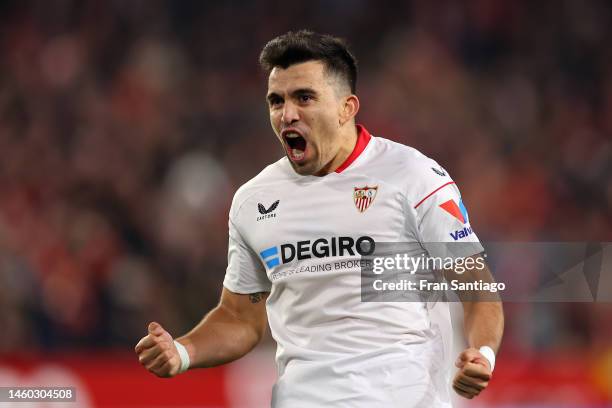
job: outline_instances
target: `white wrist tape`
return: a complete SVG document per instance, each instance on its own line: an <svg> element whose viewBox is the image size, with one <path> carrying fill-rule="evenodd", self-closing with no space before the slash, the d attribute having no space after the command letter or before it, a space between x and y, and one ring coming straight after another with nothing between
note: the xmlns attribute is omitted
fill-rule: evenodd
<svg viewBox="0 0 612 408"><path fill-rule="evenodd" d="M479 352L489 361L491 369L492 373L495 365L495 359L496 357L494 352L492 348L488 346L484 346L480 347Z"/></svg>
<svg viewBox="0 0 612 408"><path fill-rule="evenodd" d="M174 341L175 347L176 347L181 360L181 366L179 370L179 373L183 373L183 372L187 371L190 365L190 359L188 353L186 349L182 344L175 340Z"/></svg>

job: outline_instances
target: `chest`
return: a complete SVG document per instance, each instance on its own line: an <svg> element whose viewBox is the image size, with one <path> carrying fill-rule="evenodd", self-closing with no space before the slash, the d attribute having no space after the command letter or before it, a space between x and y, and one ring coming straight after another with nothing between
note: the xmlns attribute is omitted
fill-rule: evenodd
<svg viewBox="0 0 612 408"><path fill-rule="evenodd" d="M256 254L270 254L285 251L284 255L291 256L297 260L318 257L355 255L359 253L366 241L373 240L377 242L399 242L407 239L407 215L405 199L399 190L390 186L365 177L360 179L298 185L275 186L275 188L263 189L248 200L241 211L242 225L248 225L247 231L243 231L247 242Z"/></svg>

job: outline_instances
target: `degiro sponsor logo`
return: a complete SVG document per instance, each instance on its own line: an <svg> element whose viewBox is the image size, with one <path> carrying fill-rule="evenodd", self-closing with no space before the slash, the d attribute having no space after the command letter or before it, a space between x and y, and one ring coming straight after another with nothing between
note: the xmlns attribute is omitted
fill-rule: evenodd
<svg viewBox="0 0 612 408"><path fill-rule="evenodd" d="M303 260L313 258L320 258L350 255L354 256L357 254L364 256L372 254L375 249L375 243L374 239L368 236L363 236L356 239L349 237L340 237L320 238L313 241L309 240L299 241L293 244L287 243L265 249L259 253L265 263L268 269L296 260Z"/></svg>

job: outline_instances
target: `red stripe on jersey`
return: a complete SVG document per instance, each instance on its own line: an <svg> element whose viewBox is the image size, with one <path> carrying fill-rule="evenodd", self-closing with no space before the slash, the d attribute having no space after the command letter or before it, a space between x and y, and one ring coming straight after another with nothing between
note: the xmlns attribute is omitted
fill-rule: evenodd
<svg viewBox="0 0 612 408"><path fill-rule="evenodd" d="M368 144L371 138L370 133L366 130L364 126L360 124L356 125L358 132L358 136L357 141L354 148L352 152L348 157L335 171L336 173L340 173L350 166L364 150Z"/></svg>
<svg viewBox="0 0 612 408"><path fill-rule="evenodd" d="M439 187L430 193L415 205L414 208L415 209L419 206L426 200L438 191L446 186L451 184L455 184L455 182L453 181L449 181L451 182L448 182Z"/></svg>

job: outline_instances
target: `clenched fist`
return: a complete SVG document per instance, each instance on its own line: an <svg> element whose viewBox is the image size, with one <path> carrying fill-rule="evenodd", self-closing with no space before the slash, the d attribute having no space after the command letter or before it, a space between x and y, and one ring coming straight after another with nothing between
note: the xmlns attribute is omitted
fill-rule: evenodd
<svg viewBox="0 0 612 408"><path fill-rule="evenodd" d="M140 340L135 347L135 351L138 356L140 363L148 370L159 377L172 377L176 375L180 372L181 364L181 359L172 337L162 326L155 322L151 322L148 327L148 334Z"/></svg>
<svg viewBox="0 0 612 408"><path fill-rule="evenodd" d="M454 379L453 384L453 389L460 395L466 398L471 399L476 396L487 387L491 376L491 368L488 360L476 348L469 348L461 353L456 363L459 370Z"/></svg>

